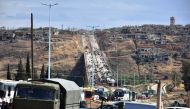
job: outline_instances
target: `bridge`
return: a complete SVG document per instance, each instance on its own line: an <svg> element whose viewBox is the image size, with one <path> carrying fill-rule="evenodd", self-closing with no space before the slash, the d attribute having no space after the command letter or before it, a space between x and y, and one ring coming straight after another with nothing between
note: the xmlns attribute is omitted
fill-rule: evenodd
<svg viewBox="0 0 190 109"><path fill-rule="evenodd" d="M86 76L88 84L93 87L95 84L102 83L115 83L115 80L113 78L113 73L110 67L109 67L107 59L105 53L101 51L94 35L83 35L82 38L82 40L84 51L85 66L86 70Z"/></svg>

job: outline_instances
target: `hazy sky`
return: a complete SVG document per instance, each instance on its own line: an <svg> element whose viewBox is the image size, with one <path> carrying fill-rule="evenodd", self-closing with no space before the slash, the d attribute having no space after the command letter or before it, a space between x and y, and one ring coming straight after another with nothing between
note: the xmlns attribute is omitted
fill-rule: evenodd
<svg viewBox="0 0 190 109"><path fill-rule="evenodd" d="M51 8L51 25L55 27L61 28L62 24L64 28L69 27L80 27L85 28L90 25L98 25L103 28L109 27L113 27L127 25L155 24L163 24L168 25L170 16L176 16L176 23L184 25L186 24L190 24L190 0L0 0L0 26L5 26L10 28L23 27L30 27L30 13L32 12L34 15L34 27L41 27L48 26L48 7L41 5L41 3L59 3L59 5Z"/></svg>

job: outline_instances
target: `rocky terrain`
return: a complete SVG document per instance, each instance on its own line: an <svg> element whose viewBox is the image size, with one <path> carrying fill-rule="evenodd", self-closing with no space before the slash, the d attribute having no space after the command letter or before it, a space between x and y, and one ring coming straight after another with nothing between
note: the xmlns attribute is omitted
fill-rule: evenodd
<svg viewBox="0 0 190 109"><path fill-rule="evenodd" d="M70 34L55 36L52 37L52 50L51 55L52 69L54 73L59 73L57 72L63 73L68 75L82 55L82 46L80 37L76 35L74 37ZM14 42L6 41L2 41L0 42L1 46L0 47L0 72L1 78L5 78L6 77L7 65L10 64L10 69L13 76L16 74L17 66L20 58L21 58L24 66L25 66L27 54L30 53L31 47L30 43L31 44L30 40L25 40L19 39ZM37 71L39 76L40 70L43 64L47 67L48 59L48 43L44 41L34 41L34 67Z"/></svg>
<svg viewBox="0 0 190 109"><path fill-rule="evenodd" d="M167 76L167 78L171 78L172 72L180 72L181 62L179 58L174 59L172 54L169 55L169 61L163 61L145 62L139 64L139 73L138 70L138 66L135 60L132 56L134 56L136 50L134 40L130 38L124 39L117 39L122 35L120 35L125 29L119 29L120 33L117 29L113 29L101 31L96 30L96 38L99 44L102 51L106 54L109 61L110 66L115 74L118 66L119 77L125 79L133 77L134 71L138 76L138 73L142 75L149 75L149 76L153 73L155 78L159 77L159 76L163 77ZM83 53L83 49L81 39L81 34L85 32L80 33L80 30L78 35L73 33L69 31L61 31L52 37L52 55L51 59L52 63L52 69L55 74L68 75L72 70L75 66L78 61L81 57ZM0 53L1 51L0 58L0 74L2 78L5 78L6 76L7 65L10 64L10 68L13 76L16 72L18 63L20 57L22 60L25 67L27 53L30 53L30 42L29 38L17 37L16 41L10 42L10 40L4 41L0 41L1 46ZM34 43L34 66L37 70L39 76L40 70L44 63L47 68L48 56L48 43L47 36L36 35ZM165 45L164 49L160 48L170 53L173 52L174 47L170 45ZM151 45L151 40L147 43L138 42L139 46L143 45ZM169 41L176 42L174 37L169 36L165 38L169 40ZM40 29L37 29L36 32L40 33ZM27 31L22 30L27 33ZM42 30L46 32L46 30ZM156 47L155 45L152 46ZM48 34L43 34L46 35ZM182 48L177 48L180 49Z"/></svg>

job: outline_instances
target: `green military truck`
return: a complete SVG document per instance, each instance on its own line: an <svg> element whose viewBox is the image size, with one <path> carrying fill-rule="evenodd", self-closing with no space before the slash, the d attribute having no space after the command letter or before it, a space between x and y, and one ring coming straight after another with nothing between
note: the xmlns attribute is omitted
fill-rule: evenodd
<svg viewBox="0 0 190 109"><path fill-rule="evenodd" d="M80 103L81 91L78 85L72 81L70 81L62 79L51 79L47 80L38 80L26 82L18 83L15 89L15 92L13 100L13 109L79 109Z"/></svg>

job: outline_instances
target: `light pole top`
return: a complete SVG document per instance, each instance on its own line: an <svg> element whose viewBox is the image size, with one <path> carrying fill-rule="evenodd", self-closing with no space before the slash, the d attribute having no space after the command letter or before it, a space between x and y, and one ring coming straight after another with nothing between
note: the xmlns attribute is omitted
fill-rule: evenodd
<svg viewBox="0 0 190 109"><path fill-rule="evenodd" d="M49 6L51 8L53 6L58 5L58 3L50 4L46 4L42 3L42 5Z"/></svg>

